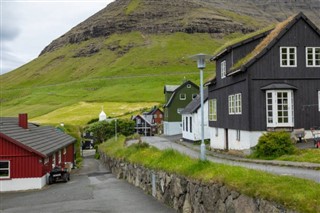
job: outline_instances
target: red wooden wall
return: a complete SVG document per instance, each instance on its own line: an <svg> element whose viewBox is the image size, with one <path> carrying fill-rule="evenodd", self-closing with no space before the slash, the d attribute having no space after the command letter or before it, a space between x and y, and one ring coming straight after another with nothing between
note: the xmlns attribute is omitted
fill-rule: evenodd
<svg viewBox="0 0 320 213"><path fill-rule="evenodd" d="M0 138L0 160L9 160L10 162L10 178L23 178L40 177L43 175L42 172L42 158L39 156L26 150L3 138Z"/></svg>

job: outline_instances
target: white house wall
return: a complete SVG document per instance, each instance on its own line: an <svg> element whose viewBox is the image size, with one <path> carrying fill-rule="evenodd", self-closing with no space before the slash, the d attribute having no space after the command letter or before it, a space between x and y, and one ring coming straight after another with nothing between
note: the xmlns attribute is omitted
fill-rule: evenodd
<svg viewBox="0 0 320 213"><path fill-rule="evenodd" d="M182 132L181 126L181 122L166 122L166 120L163 124L164 130L164 135L174 135L181 134Z"/></svg>
<svg viewBox="0 0 320 213"><path fill-rule="evenodd" d="M237 140L237 130L229 129L228 130L228 148L231 150L247 150L257 145L259 137L264 133L262 132L253 132L240 130L240 140ZM226 149L226 132L224 128L216 128L210 127L210 146L214 149Z"/></svg>
<svg viewBox="0 0 320 213"><path fill-rule="evenodd" d="M192 132L184 130L184 132L182 129L182 137L185 139L192 141L200 141L201 139L201 108L199 108L196 113L190 114L186 114L182 115L182 120L183 118L185 122L185 118L188 117L192 116ZM207 100L204 104L204 139L209 139L210 137L210 129L208 123L208 104ZM188 127L190 127L190 122L188 122Z"/></svg>
<svg viewBox="0 0 320 213"><path fill-rule="evenodd" d="M45 174L43 177L37 178L16 178L8 180L0 180L0 192L19 191L24 190L39 189L43 188L46 184L46 181L47 179Z"/></svg>

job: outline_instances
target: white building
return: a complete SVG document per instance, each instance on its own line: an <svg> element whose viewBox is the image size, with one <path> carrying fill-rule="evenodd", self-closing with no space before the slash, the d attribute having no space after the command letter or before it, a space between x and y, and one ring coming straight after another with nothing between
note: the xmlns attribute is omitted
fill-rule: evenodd
<svg viewBox="0 0 320 213"><path fill-rule="evenodd" d="M201 109L200 96L198 95L194 100L187 105L185 109L181 112L182 118L182 137L184 140L193 141L200 141L201 139ZM206 88L204 91L204 139L209 139L210 137L209 127L208 122L208 91Z"/></svg>

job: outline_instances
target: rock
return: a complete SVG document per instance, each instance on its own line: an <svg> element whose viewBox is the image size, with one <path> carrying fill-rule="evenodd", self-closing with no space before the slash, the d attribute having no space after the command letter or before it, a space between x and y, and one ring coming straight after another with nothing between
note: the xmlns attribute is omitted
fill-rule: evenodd
<svg viewBox="0 0 320 213"><path fill-rule="evenodd" d="M235 212L238 213L242 213L244 212L249 213L253 213L258 212L258 210L256 204L254 202L253 198L250 198L244 195L240 195L237 199L233 201L234 205Z"/></svg>

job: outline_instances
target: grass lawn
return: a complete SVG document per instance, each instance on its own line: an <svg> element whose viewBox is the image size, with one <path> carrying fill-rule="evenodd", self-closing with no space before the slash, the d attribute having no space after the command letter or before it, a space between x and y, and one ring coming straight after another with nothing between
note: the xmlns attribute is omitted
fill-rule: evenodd
<svg viewBox="0 0 320 213"><path fill-rule="evenodd" d="M301 212L320 212L319 198L320 192L320 184L310 181L288 176L278 176L267 173L234 166L225 165L212 163L207 161L203 162L189 157L172 150L161 151L153 147L146 145L135 144L126 148L124 147L125 137L122 136L116 141L112 139L100 145L99 149L105 152L110 156L124 159L130 162L139 164L155 170L163 170L206 182L220 182L225 184L232 189L252 197L258 197L279 203L289 209Z"/></svg>
<svg viewBox="0 0 320 213"><path fill-rule="evenodd" d="M144 102L137 103L115 102L105 102L101 103L93 102L95 103L89 102L80 102L75 104L61 108L49 113L42 116L36 117L29 119L33 122L45 124L59 124L62 122L66 124L80 126L84 125L89 121L95 118L98 118L103 106L104 111L108 117L117 117L126 118L124 117L130 118L130 115L136 113L138 114L141 109L148 108L158 105L158 102L148 102L144 103Z"/></svg>
<svg viewBox="0 0 320 213"><path fill-rule="evenodd" d="M276 160L288 161L303 162L317 163L320 164L320 149L306 149L302 150L298 150L296 154L294 155L285 155L275 159Z"/></svg>

